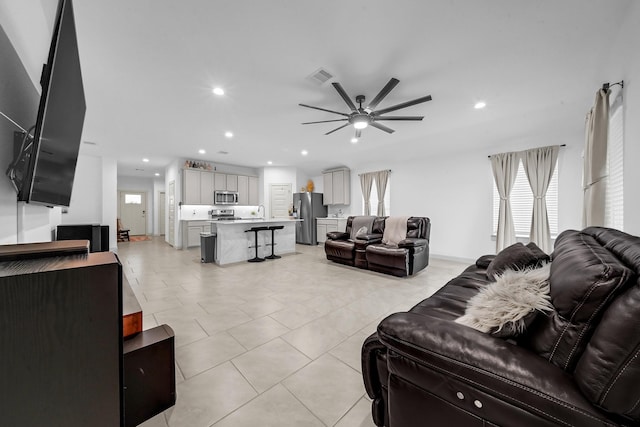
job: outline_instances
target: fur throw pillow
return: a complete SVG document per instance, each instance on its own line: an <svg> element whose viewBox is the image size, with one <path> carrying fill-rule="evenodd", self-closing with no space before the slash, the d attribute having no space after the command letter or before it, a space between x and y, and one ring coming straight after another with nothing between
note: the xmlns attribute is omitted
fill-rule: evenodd
<svg viewBox="0 0 640 427"><path fill-rule="evenodd" d="M552 311L553 307L550 301L549 286L550 264L546 264L539 268L529 268L522 270L514 270L508 269L496 276L496 282L490 283L477 294L468 301L467 307L464 315L454 321L492 335L504 338L521 335L531 323L538 312L545 312Z"/></svg>

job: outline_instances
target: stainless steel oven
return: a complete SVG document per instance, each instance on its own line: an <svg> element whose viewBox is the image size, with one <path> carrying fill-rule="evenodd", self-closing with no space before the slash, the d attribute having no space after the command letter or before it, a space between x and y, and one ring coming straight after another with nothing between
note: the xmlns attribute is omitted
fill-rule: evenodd
<svg viewBox="0 0 640 427"><path fill-rule="evenodd" d="M234 191L214 191L214 205L231 205L238 204L238 192Z"/></svg>

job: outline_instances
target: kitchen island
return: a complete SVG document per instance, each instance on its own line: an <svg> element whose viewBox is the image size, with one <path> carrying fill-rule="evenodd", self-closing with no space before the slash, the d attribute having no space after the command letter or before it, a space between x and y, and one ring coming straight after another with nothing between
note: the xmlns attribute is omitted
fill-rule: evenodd
<svg viewBox="0 0 640 427"><path fill-rule="evenodd" d="M283 229L275 231L275 254L280 255L295 252L296 238L296 225L299 219L279 219L246 219L217 221L213 220L208 221L211 225L211 232L217 234L216 243L216 264L221 265L245 261L255 256L255 249L248 246L254 246L255 236L253 232L244 232L253 227L283 225ZM271 231L266 230L258 232L258 256L262 258L271 254L271 246L265 246L271 242Z"/></svg>

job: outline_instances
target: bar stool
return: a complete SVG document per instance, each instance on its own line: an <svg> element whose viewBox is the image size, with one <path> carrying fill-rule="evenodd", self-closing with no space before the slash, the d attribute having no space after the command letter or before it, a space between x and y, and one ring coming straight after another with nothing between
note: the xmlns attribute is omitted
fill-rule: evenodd
<svg viewBox="0 0 640 427"><path fill-rule="evenodd" d="M270 228L266 226L262 226L260 227L253 227L250 229L244 231L247 232L254 232L255 234L255 244L254 246L250 246L250 248L255 248L255 257L248 260L248 262L261 262L265 260L265 258L262 258L258 257L258 247L261 245L258 245L258 232L261 231L267 230Z"/></svg>
<svg viewBox="0 0 640 427"><path fill-rule="evenodd" d="M279 230L284 228L284 225L279 225L275 226L269 226L268 228L271 232L272 236L271 239L271 243L266 245L270 245L272 250L271 255L264 257L267 259L277 259L281 258L281 256L275 255L274 252L274 247L276 244L274 240L274 234L275 230Z"/></svg>

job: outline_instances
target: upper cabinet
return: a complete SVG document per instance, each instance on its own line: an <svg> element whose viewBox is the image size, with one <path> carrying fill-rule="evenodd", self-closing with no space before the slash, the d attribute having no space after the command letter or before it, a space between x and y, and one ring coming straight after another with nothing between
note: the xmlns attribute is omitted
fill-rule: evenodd
<svg viewBox="0 0 640 427"><path fill-rule="evenodd" d="M182 203L188 205L213 205L214 201L214 173L207 171L203 171L192 169L184 169L182 184L183 182Z"/></svg>
<svg viewBox="0 0 640 427"><path fill-rule="evenodd" d="M337 204L346 205L350 205L350 170L346 168L341 168L323 172L323 193L324 191L323 202L324 205L332 205Z"/></svg>
<svg viewBox="0 0 640 427"><path fill-rule="evenodd" d="M203 171L192 169L183 169L183 185L182 200L183 204L194 205L214 205L214 191L237 191L239 198L239 205L257 206L259 202L258 197L258 177Z"/></svg>

